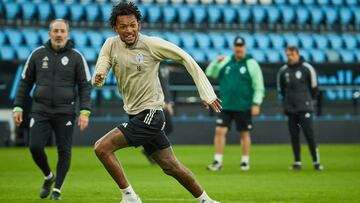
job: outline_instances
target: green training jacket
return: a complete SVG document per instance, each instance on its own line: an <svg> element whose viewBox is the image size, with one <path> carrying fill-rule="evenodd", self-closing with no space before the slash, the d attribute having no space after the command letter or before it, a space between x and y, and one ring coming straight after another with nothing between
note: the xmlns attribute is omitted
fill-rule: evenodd
<svg viewBox="0 0 360 203"><path fill-rule="evenodd" d="M216 60L209 64L206 70L206 75L214 79L218 79L220 83L220 98L222 101L222 106L224 110L241 111L246 111L250 110L253 105L261 105L265 94L265 91L263 77L261 69L258 63L254 59L247 55L244 60L236 61L233 55L225 57L220 63Z"/></svg>

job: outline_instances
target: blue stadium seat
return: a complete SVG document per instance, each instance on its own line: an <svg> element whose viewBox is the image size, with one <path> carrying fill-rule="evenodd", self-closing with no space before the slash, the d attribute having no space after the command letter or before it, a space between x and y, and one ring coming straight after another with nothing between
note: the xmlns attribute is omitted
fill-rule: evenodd
<svg viewBox="0 0 360 203"><path fill-rule="evenodd" d="M105 4L100 4L100 9L103 23L104 22L108 22L109 19L111 15L112 8L112 4L108 3L103 3Z"/></svg>
<svg viewBox="0 0 360 203"><path fill-rule="evenodd" d="M354 54L356 58L357 62L360 62L360 50L358 49L356 50L354 50Z"/></svg>
<svg viewBox="0 0 360 203"><path fill-rule="evenodd" d="M222 16L222 12L221 7L220 7L217 5L211 6L211 5L207 7L207 11L208 21L210 23L215 24L219 23Z"/></svg>
<svg viewBox="0 0 360 203"><path fill-rule="evenodd" d="M195 47L196 45L195 39L192 33L185 32L181 32L179 35L182 42L183 47L187 49L191 49Z"/></svg>
<svg viewBox="0 0 360 203"><path fill-rule="evenodd" d="M22 44L23 40L23 36L21 32L17 30L13 29L7 29L5 30L5 34L7 37L8 41L9 41L11 46L18 46Z"/></svg>
<svg viewBox="0 0 360 203"><path fill-rule="evenodd" d="M265 53L267 60L267 62L274 63L276 63L281 62L282 58L281 60L281 56L277 50L271 49L267 49L266 51L265 49Z"/></svg>
<svg viewBox="0 0 360 203"><path fill-rule="evenodd" d="M311 57L310 59L310 54L307 50L301 49L300 50L300 54L305 60L306 61L310 61Z"/></svg>
<svg viewBox="0 0 360 203"><path fill-rule="evenodd" d="M66 19L69 13L68 9L68 5L63 3L55 3L51 5L53 6L52 7L54 12L55 18L57 18Z"/></svg>
<svg viewBox="0 0 360 203"><path fill-rule="evenodd" d="M317 4L322 5L320 6L324 6L330 4L330 0L317 0Z"/></svg>
<svg viewBox="0 0 360 203"><path fill-rule="evenodd" d="M179 6L178 8L179 18L179 22L183 24L185 24L189 22L191 17L192 17L192 13L191 9L188 8L188 6Z"/></svg>
<svg viewBox="0 0 360 203"><path fill-rule="evenodd" d="M340 61L340 57L338 51L334 50L325 50L326 58L327 58L327 62L332 63L338 63Z"/></svg>
<svg viewBox="0 0 360 203"><path fill-rule="evenodd" d="M345 4L346 3L342 1L344 0L331 0L332 5L339 6L340 6Z"/></svg>
<svg viewBox="0 0 360 203"><path fill-rule="evenodd" d="M353 51L345 50L341 50L339 51L341 58L342 62L347 63L354 63L356 61L356 57Z"/></svg>
<svg viewBox="0 0 360 203"><path fill-rule="evenodd" d="M307 23L309 19L310 16L309 11L306 7L297 7L296 12L296 19L298 24L302 25Z"/></svg>
<svg viewBox="0 0 360 203"><path fill-rule="evenodd" d="M360 25L360 7L353 7L351 8L354 15L355 23L354 21L355 25Z"/></svg>
<svg viewBox="0 0 360 203"><path fill-rule="evenodd" d="M204 62L207 60L206 57L206 56L203 50L199 49L189 49L187 50L189 54L193 57L195 61L199 63Z"/></svg>
<svg viewBox="0 0 360 203"><path fill-rule="evenodd" d="M302 1L304 5L311 5L315 4L315 0L304 0Z"/></svg>
<svg viewBox="0 0 360 203"><path fill-rule="evenodd" d="M1 31L3 30L0 30L0 47L4 45L6 40L5 34Z"/></svg>
<svg viewBox="0 0 360 203"><path fill-rule="evenodd" d="M273 0L274 4L279 5L285 4L286 2L286 0Z"/></svg>
<svg viewBox="0 0 360 203"><path fill-rule="evenodd" d="M77 30L73 30L71 33L71 37L73 40L76 47L83 47L87 45L88 44L88 40L87 36L83 31Z"/></svg>
<svg viewBox="0 0 360 203"><path fill-rule="evenodd" d="M266 61L266 57L264 51L260 49L252 49L251 51L250 49L250 54L257 62L261 63Z"/></svg>
<svg viewBox="0 0 360 203"><path fill-rule="evenodd" d="M105 40L110 37L116 36L117 35L114 31L110 30L106 30L101 32L103 36L103 37Z"/></svg>
<svg viewBox="0 0 360 203"><path fill-rule="evenodd" d="M219 55L221 55L218 53L220 52L214 49L207 49L206 51L205 49L207 59L209 60L207 61L212 61L216 60Z"/></svg>
<svg viewBox="0 0 360 203"><path fill-rule="evenodd" d="M311 35L307 34L298 34L298 37L301 43L301 47L306 49L310 49L314 47L314 41Z"/></svg>
<svg viewBox="0 0 360 203"><path fill-rule="evenodd" d="M89 3L91 4L86 4L85 7L86 21L90 22L94 22L95 21L99 18L100 12L99 8L97 4Z"/></svg>
<svg viewBox="0 0 360 203"><path fill-rule="evenodd" d="M273 33L271 34L269 34L269 38L271 42L273 48L274 47L276 49L283 49L285 46L285 42L284 38L281 35Z"/></svg>
<svg viewBox="0 0 360 203"><path fill-rule="evenodd" d="M104 40L103 35L99 32L92 30L91 30L86 33L88 38L90 42L90 45L95 48L98 48L102 46L104 42Z"/></svg>
<svg viewBox="0 0 360 203"><path fill-rule="evenodd" d="M251 9L252 7L252 11L253 21L256 23L263 23L265 19L266 15L265 9L261 6L252 6Z"/></svg>
<svg viewBox="0 0 360 203"><path fill-rule="evenodd" d="M71 18L70 16L71 21L80 21L84 15L85 14L84 5L82 4L76 3L72 3L70 7L69 5L70 13Z"/></svg>
<svg viewBox="0 0 360 203"><path fill-rule="evenodd" d="M88 47L83 47L79 48L79 50L83 55L85 57L86 61L96 61L97 59L97 50L92 49L94 48Z"/></svg>
<svg viewBox="0 0 360 203"><path fill-rule="evenodd" d="M299 46L299 40L297 36L291 33L285 33L284 32L283 37L286 43L286 46Z"/></svg>
<svg viewBox="0 0 360 203"><path fill-rule="evenodd" d="M232 32L225 32L224 36L225 38L226 44L227 42L227 47L233 47L233 43L236 36L236 34Z"/></svg>
<svg viewBox="0 0 360 203"><path fill-rule="evenodd" d="M191 8L193 9L192 10L194 18L194 23L200 24L205 22L205 20L207 16L206 11L204 6L195 6Z"/></svg>
<svg viewBox="0 0 360 203"><path fill-rule="evenodd" d="M310 7L309 8L311 19L311 24L315 25L319 25L323 21L324 17L325 16L323 11L322 9L318 7L312 7L314 6Z"/></svg>
<svg viewBox="0 0 360 203"><path fill-rule="evenodd" d="M353 6L358 4L358 0L345 0L346 4L350 6Z"/></svg>
<svg viewBox="0 0 360 203"><path fill-rule="evenodd" d="M343 34L342 37L343 41L345 45L345 48L350 49L356 49L358 46L357 40L355 36L351 34Z"/></svg>
<svg viewBox="0 0 360 203"><path fill-rule="evenodd" d="M226 41L224 36L223 35L223 34L212 32L210 34L209 32L209 37L211 41L214 48L217 49L222 49L226 47Z"/></svg>
<svg viewBox="0 0 360 203"><path fill-rule="evenodd" d="M237 16L237 12L235 8L231 6L226 6L222 8L223 17L224 23L230 24L231 23L235 23L236 21Z"/></svg>
<svg viewBox="0 0 360 203"><path fill-rule="evenodd" d="M39 43L44 44L49 40L49 37L48 30L42 29L38 32L41 42Z"/></svg>
<svg viewBox="0 0 360 203"><path fill-rule="evenodd" d="M290 24L294 21L295 15L295 13L293 7L287 6L280 6L279 8L281 12L281 17L283 24Z"/></svg>
<svg viewBox="0 0 360 203"><path fill-rule="evenodd" d="M163 14L163 21L166 23L171 23L175 22L177 15L177 11L176 7L175 7L171 5L164 5L162 12Z"/></svg>
<svg viewBox="0 0 360 203"><path fill-rule="evenodd" d="M243 24L247 24L251 20L251 16L250 7L241 5L240 4L237 8L238 18L239 23Z"/></svg>
<svg viewBox="0 0 360 203"><path fill-rule="evenodd" d="M274 6L269 6L265 7L265 8L267 15L267 22L271 24L273 24L278 23L278 22L280 18L280 12L278 8Z"/></svg>
<svg viewBox="0 0 360 203"><path fill-rule="evenodd" d="M19 9L19 4L15 2L7 2L4 4L6 16L6 19L11 20L13 20L17 18L19 13L20 7Z"/></svg>
<svg viewBox="0 0 360 203"><path fill-rule="evenodd" d="M348 25L351 21L353 16L351 11L350 8L346 7L341 7L339 10L340 19L340 23L344 25Z"/></svg>
<svg viewBox="0 0 360 203"><path fill-rule="evenodd" d="M337 9L334 7L329 6L325 6L324 5L323 10L325 14L325 23L328 25L332 25L336 23L338 16Z"/></svg>
<svg viewBox="0 0 360 203"><path fill-rule="evenodd" d="M32 20L36 12L36 4L35 4L31 2L23 2L22 4L21 2L22 18L22 19L27 20Z"/></svg>
<svg viewBox="0 0 360 203"><path fill-rule="evenodd" d="M327 49L329 45L328 38L322 34L314 34L313 36L313 40L315 43L317 48L320 49Z"/></svg>
<svg viewBox="0 0 360 203"><path fill-rule="evenodd" d="M150 36L159 37L160 38L164 38L163 33L161 32L156 31L152 31L147 34Z"/></svg>
<svg viewBox="0 0 360 203"><path fill-rule="evenodd" d="M1 60L9 61L10 60L14 60L15 58L15 53L14 49L10 46L1 46L0 48L0 52Z"/></svg>
<svg viewBox="0 0 360 203"><path fill-rule="evenodd" d="M301 1L299 0L288 0L289 4L295 6L299 6L301 3Z"/></svg>
<svg viewBox="0 0 360 203"><path fill-rule="evenodd" d="M220 49L222 50L218 50L220 55L228 56L232 56L233 54L233 49Z"/></svg>
<svg viewBox="0 0 360 203"><path fill-rule="evenodd" d="M42 21L43 22L48 20L51 14L51 7L49 3L47 2L39 2L37 5L38 17L39 21Z"/></svg>
<svg viewBox="0 0 360 203"><path fill-rule="evenodd" d="M257 44L257 47L262 48L269 48L270 46L270 41L268 35L261 33L256 33L255 35L254 33L254 38ZM245 40L246 42L246 39Z"/></svg>
<svg viewBox="0 0 360 203"><path fill-rule="evenodd" d="M359 33L355 35L356 38L358 42L356 43L360 44L360 34Z"/></svg>
<svg viewBox="0 0 360 203"><path fill-rule="evenodd" d="M15 47L15 49L18 61L19 60L26 61L29 56L31 52L28 47L24 46L18 46L20 47Z"/></svg>
<svg viewBox="0 0 360 203"><path fill-rule="evenodd" d="M327 36L329 43L330 41L331 48L335 49L339 49L342 48L343 44L343 42L340 36L336 34L328 34Z"/></svg>
<svg viewBox="0 0 360 203"><path fill-rule="evenodd" d="M255 37L251 34L247 33L240 33L239 35L245 39L246 46L250 48L257 46L256 45L256 41ZM231 46L232 48L233 44L235 37L232 39ZM259 33L257 34L260 34L260 38L261 36L261 34ZM264 39L259 39L262 40Z"/></svg>
<svg viewBox="0 0 360 203"><path fill-rule="evenodd" d="M311 55L311 61L317 63L324 63L326 60L326 56L324 52L325 51L314 49L313 50L309 50L309 51Z"/></svg>
<svg viewBox="0 0 360 203"><path fill-rule="evenodd" d="M147 11L148 17L147 15L147 19L149 23L158 23L161 17L162 12L161 11L160 7L157 5L150 4L145 6Z"/></svg>
<svg viewBox="0 0 360 203"><path fill-rule="evenodd" d="M165 32L163 35L165 40L166 40L180 47L181 45L181 41L179 35L175 33L171 32Z"/></svg>
<svg viewBox="0 0 360 203"><path fill-rule="evenodd" d="M207 49L210 48L211 44L209 36L207 34L199 32L196 32L194 35L195 38L197 42L199 48L203 49Z"/></svg>
<svg viewBox="0 0 360 203"><path fill-rule="evenodd" d="M39 37L38 32L32 29L24 29L23 31L22 29L23 36L25 40L25 42L28 46L33 47L39 46L40 42L40 38Z"/></svg>

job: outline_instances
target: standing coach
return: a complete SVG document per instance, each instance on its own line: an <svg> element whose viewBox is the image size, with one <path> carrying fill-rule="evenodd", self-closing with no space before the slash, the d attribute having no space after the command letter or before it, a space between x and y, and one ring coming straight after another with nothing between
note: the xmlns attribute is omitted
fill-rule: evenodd
<svg viewBox="0 0 360 203"><path fill-rule="evenodd" d="M50 190L53 182L56 182L52 192L52 199L56 200L60 199L61 188L70 165L73 129L75 118L75 102L78 93L80 102L80 113L78 121L78 126L82 132L88 125L91 104L90 97L91 84L88 66L84 58L78 51L74 49L71 41L69 41L69 25L65 20L57 19L50 23L49 28L49 41L33 51L26 62L18 89L14 104L13 114L16 126L19 126L23 120L23 111L25 99L28 95L34 84L36 85L33 95L33 100L30 117L30 137L29 146L33 159L45 176L43 185L40 191L40 197L45 198L50 194ZM58 160L56 172L57 176L50 169L44 149L48 139L52 134L53 131L55 135L58 154Z"/></svg>
<svg viewBox="0 0 360 203"><path fill-rule="evenodd" d="M313 101L317 95L318 89L316 70L308 63L304 61L302 57L300 56L298 48L294 46L286 47L286 54L288 61L288 63L281 67L277 76L277 84L278 92L281 94L285 113L288 117L288 125L291 137L292 146L295 162L291 167L292 170L300 170L302 169L300 154L300 129L302 129L309 146L314 165L314 169L319 171L323 170L314 136L313 128L312 113L314 109Z"/></svg>

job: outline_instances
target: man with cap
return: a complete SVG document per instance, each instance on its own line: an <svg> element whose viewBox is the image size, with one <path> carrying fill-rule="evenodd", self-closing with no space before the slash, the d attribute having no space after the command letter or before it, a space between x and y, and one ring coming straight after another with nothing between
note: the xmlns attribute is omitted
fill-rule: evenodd
<svg viewBox="0 0 360 203"><path fill-rule="evenodd" d="M220 56L207 67L206 72L207 76L218 80L220 85L220 99L222 100L223 110L217 117L214 141L215 149L214 162L207 167L208 170L215 171L222 170L223 153L226 141L226 135L231 126L232 120L235 120L237 130L240 134L240 139L242 151L242 159L240 169L245 171L250 169L249 160L251 141L250 132L253 128L252 120L252 116L257 116L260 112L260 106L263 100L265 91L262 72L258 63L246 53L246 47L244 38L237 36L234 41L233 54L229 56Z"/></svg>

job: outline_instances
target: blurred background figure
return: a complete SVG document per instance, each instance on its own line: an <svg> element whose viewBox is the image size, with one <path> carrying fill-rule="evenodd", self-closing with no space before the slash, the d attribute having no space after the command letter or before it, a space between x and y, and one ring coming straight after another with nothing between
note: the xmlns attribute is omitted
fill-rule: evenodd
<svg viewBox="0 0 360 203"><path fill-rule="evenodd" d="M314 101L318 92L318 81L315 69L300 56L298 48L294 46L286 47L286 54L288 61L285 65L281 67L278 73L278 91L281 95L283 106L285 113L288 117L288 126L291 137L291 141L295 162L291 167L292 170L301 170L302 166L300 154L300 129L302 129L306 138L312 158L315 170L323 171L323 167L320 163L320 155L315 140L313 128L313 121Z"/></svg>
<svg viewBox="0 0 360 203"><path fill-rule="evenodd" d="M214 141L215 149L214 162L207 167L209 170L216 171L222 170L223 155L226 142L226 135L234 119L237 127L236 128L240 135L240 140L242 151L242 158L240 166L241 170L249 170L250 168L249 160L251 143L250 132L253 128L252 116L257 116L260 112L260 105L262 104L265 92L263 77L259 64L251 57L246 52L245 39L239 36L234 39L233 54L225 57L224 56L220 56L207 67L206 73L210 78L218 79L220 83L220 98L222 101L223 111L219 113L216 121L215 136Z"/></svg>

